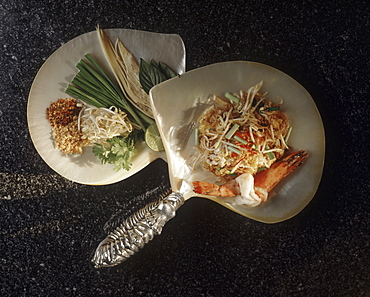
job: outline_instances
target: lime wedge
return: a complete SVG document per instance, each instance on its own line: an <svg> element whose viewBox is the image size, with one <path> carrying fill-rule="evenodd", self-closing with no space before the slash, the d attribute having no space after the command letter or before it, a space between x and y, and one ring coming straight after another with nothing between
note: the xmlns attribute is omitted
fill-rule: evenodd
<svg viewBox="0 0 370 297"><path fill-rule="evenodd" d="M157 125L155 124L157 123L154 123L148 127L145 132L145 141L149 148L153 150L154 151L160 151L164 150L163 142L162 142Z"/></svg>

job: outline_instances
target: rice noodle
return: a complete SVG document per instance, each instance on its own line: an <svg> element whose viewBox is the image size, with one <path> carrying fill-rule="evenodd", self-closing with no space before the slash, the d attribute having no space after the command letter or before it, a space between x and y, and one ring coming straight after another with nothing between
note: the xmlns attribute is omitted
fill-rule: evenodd
<svg viewBox="0 0 370 297"><path fill-rule="evenodd" d="M247 92L242 91L231 94L239 99L239 102L225 99L219 96L214 95L215 104L206 110L204 112L199 120L199 141L198 148L200 152L200 158L205 169L226 180L231 178L231 174L235 173L239 175L244 173L255 174L261 166L269 168L276 160L282 156L288 147L284 140L288 132L289 126L289 121L286 115L279 109L284 101L280 98L280 103L275 104L270 100L266 98L267 92L262 94L260 92L263 82L261 82L249 88ZM240 125L238 129L230 139L224 137L234 124ZM236 139L235 135L241 138L245 144ZM237 150L229 148L237 148Z"/></svg>

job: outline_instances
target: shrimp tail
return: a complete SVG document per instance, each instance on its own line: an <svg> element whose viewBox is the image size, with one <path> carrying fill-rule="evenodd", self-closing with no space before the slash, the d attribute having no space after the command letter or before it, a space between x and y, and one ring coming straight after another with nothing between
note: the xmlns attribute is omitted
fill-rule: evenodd
<svg viewBox="0 0 370 297"><path fill-rule="evenodd" d="M288 175L295 169L302 164L303 160L308 157L308 153L303 150L300 150L289 155L285 157L281 160L273 164L269 169L262 171L255 176L254 183L255 188L261 188L268 192L270 192L282 179Z"/></svg>
<svg viewBox="0 0 370 297"><path fill-rule="evenodd" d="M200 194L215 196L220 196L220 190L218 185L203 181L194 181L193 184L194 192Z"/></svg>
<svg viewBox="0 0 370 297"><path fill-rule="evenodd" d="M220 186L219 186L215 184L203 181L194 181L193 184L194 192L200 194L215 196L226 197L231 197L240 194L240 190L238 184L235 180L232 180L227 183Z"/></svg>

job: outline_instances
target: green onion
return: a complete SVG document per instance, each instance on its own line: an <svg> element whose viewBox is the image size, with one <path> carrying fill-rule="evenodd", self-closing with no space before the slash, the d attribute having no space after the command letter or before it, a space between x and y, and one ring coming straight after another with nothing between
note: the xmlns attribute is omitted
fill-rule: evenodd
<svg viewBox="0 0 370 297"><path fill-rule="evenodd" d="M128 113L131 117L133 122L139 125L144 132L146 128L139 115L135 110L135 109L126 99L124 95L117 85L113 82L97 62L92 57L89 53L85 55L86 60L81 59L75 67L79 70L65 91L66 93L91 105L98 107L103 107L108 108L114 106Z"/></svg>
<svg viewBox="0 0 370 297"><path fill-rule="evenodd" d="M136 112L142 120L144 120L148 125L149 126L155 123L155 120L147 115L139 109L136 109Z"/></svg>
<svg viewBox="0 0 370 297"><path fill-rule="evenodd" d="M266 111L275 111L280 110L280 106L276 106L274 107L269 107L264 110Z"/></svg>
<svg viewBox="0 0 370 297"><path fill-rule="evenodd" d="M261 167L257 169L257 172L262 171L267 169L267 167Z"/></svg>
<svg viewBox="0 0 370 297"><path fill-rule="evenodd" d="M276 159L275 158L275 156L273 152L268 152L266 153L270 160ZM267 146L266 144L265 149L269 150L267 149L270 149L268 145Z"/></svg>
<svg viewBox="0 0 370 297"><path fill-rule="evenodd" d="M234 95L229 92L226 92L225 95L226 98L236 103L239 103L240 99Z"/></svg>
<svg viewBox="0 0 370 297"><path fill-rule="evenodd" d="M240 155L241 153L241 151L234 147L230 146L228 146L228 149L233 152Z"/></svg>
<svg viewBox="0 0 370 297"><path fill-rule="evenodd" d="M228 175L233 177L237 177L239 175L237 173L233 173L229 172L231 173L225 173Z"/></svg>
<svg viewBox="0 0 370 297"><path fill-rule="evenodd" d="M248 142L242 138L236 135L234 135L233 138L234 138L243 144L248 144Z"/></svg>
<svg viewBox="0 0 370 297"><path fill-rule="evenodd" d="M238 124L234 124L232 127L225 136L225 138L230 139L238 129L239 127L239 125Z"/></svg>
<svg viewBox="0 0 370 297"><path fill-rule="evenodd" d="M268 152L267 154L270 160L276 159L275 158L275 156L273 152Z"/></svg>
<svg viewBox="0 0 370 297"><path fill-rule="evenodd" d="M195 144L196 146L199 145L199 129L197 128L195 128Z"/></svg>

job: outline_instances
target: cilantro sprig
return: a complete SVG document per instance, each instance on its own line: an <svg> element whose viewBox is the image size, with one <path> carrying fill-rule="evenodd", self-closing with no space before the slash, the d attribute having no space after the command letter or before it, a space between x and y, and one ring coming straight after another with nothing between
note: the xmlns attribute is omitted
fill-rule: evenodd
<svg viewBox="0 0 370 297"><path fill-rule="evenodd" d="M144 135L142 130L135 130L129 134L125 137L118 137L118 136L108 139L102 144L95 144L92 150L94 154L100 159L102 164L114 164L114 170L117 171L124 169L128 171L132 165L132 159L135 154L135 144L140 138L142 141Z"/></svg>

